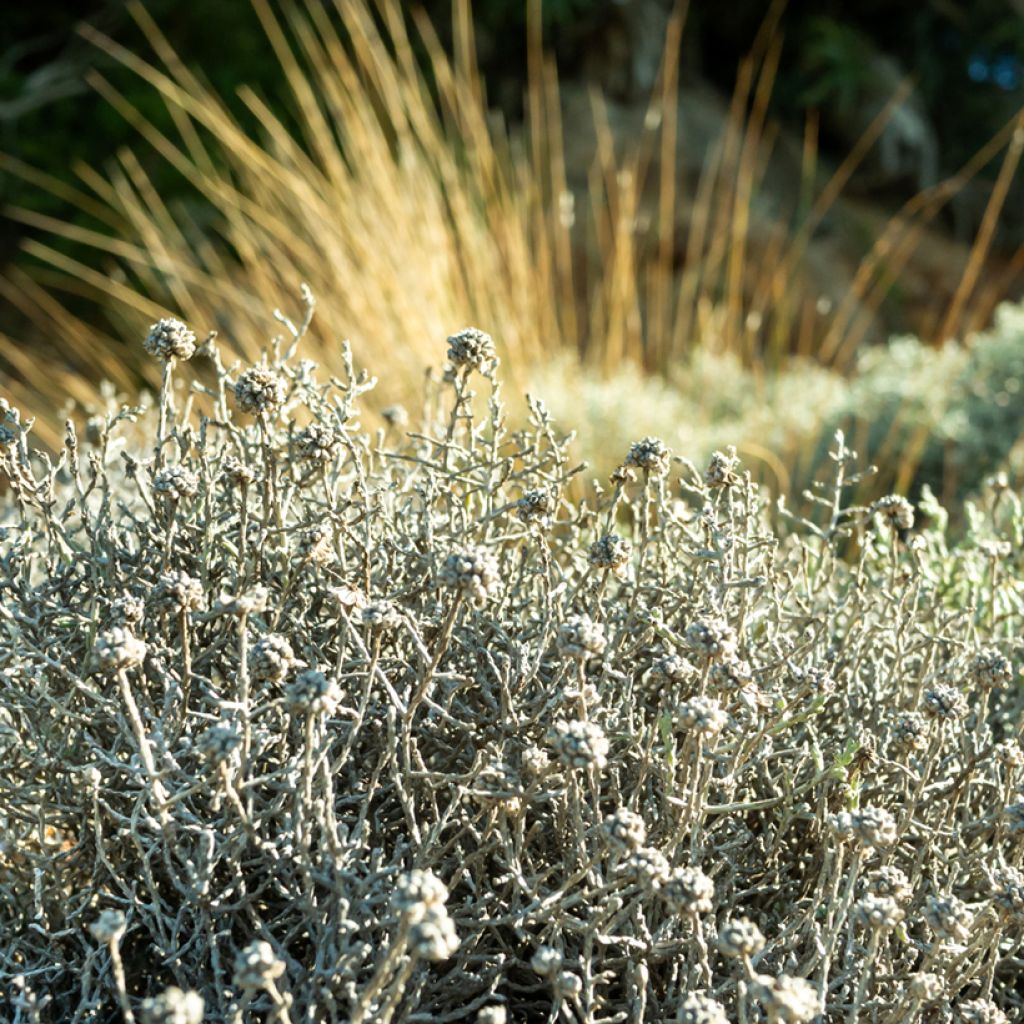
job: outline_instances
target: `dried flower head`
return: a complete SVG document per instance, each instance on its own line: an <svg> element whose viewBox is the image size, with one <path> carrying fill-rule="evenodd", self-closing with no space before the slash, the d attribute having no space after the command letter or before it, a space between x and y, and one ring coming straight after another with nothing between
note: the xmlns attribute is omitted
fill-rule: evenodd
<svg viewBox="0 0 1024 1024"><path fill-rule="evenodd" d="M736 648L736 637L734 631L723 619L708 619L692 622L686 629L685 636L687 641L695 651L707 658L719 661L734 657Z"/></svg>
<svg viewBox="0 0 1024 1024"><path fill-rule="evenodd" d="M886 931L893 929L903 920L904 912L897 902L893 897L868 894L861 899L855 906L854 911L855 920L864 928Z"/></svg>
<svg viewBox="0 0 1024 1024"><path fill-rule="evenodd" d="M646 827L642 817L637 813L626 808L620 808L606 817L603 824L603 830L606 840L611 848L619 853L633 852L642 846L646 838Z"/></svg>
<svg viewBox="0 0 1024 1024"><path fill-rule="evenodd" d="M952 895L940 896L936 895L928 897L924 910L924 917L926 922L939 939L964 942L969 938L973 917L964 902Z"/></svg>
<svg viewBox="0 0 1024 1024"><path fill-rule="evenodd" d="M753 677L749 664L741 659L733 658L727 658L726 660L712 664L709 674L709 678L713 687L720 690L734 693L744 690L753 683Z"/></svg>
<svg viewBox="0 0 1024 1024"><path fill-rule="evenodd" d="M250 991L268 988L285 972L285 963L275 956L272 946L267 941L257 940L240 950L236 959L233 980L235 987Z"/></svg>
<svg viewBox="0 0 1024 1024"><path fill-rule="evenodd" d="M160 576L154 596L154 604L159 611L175 616L200 609L204 606L204 592L200 582L181 570L170 570Z"/></svg>
<svg viewBox="0 0 1024 1024"><path fill-rule="evenodd" d="M452 956L458 948L459 942L455 927L443 905L436 904L427 904L410 929L409 936L410 949L415 956L430 962L440 962Z"/></svg>
<svg viewBox="0 0 1024 1024"><path fill-rule="evenodd" d="M557 972L561 970L563 963L563 956L558 950L550 946L542 945L535 950L530 962L530 966L535 973L543 977L553 978Z"/></svg>
<svg viewBox="0 0 1024 1024"><path fill-rule="evenodd" d="M816 987L808 979L780 975L778 978L761 980L756 989L757 996L761 1002L770 1024L801 1024L812 1020L818 1015L819 1005Z"/></svg>
<svg viewBox="0 0 1024 1024"><path fill-rule="evenodd" d="M735 448L731 446L725 452L715 451L710 456L708 465L704 475L705 484L711 488L722 488L732 486L738 481L736 470L739 463Z"/></svg>
<svg viewBox="0 0 1024 1024"><path fill-rule="evenodd" d="M679 1006L676 1019L677 1024L729 1024L727 1015L722 1004L702 992L690 992L683 999Z"/></svg>
<svg viewBox="0 0 1024 1024"><path fill-rule="evenodd" d="M728 717L716 698L696 696L680 704L676 710L676 720L683 729L693 732L705 740L712 739L722 731L728 722Z"/></svg>
<svg viewBox="0 0 1024 1024"><path fill-rule="evenodd" d="M1013 666L1009 659L994 648L985 648L976 653L969 663L967 670L968 678L980 688L986 690L1009 685L1013 679Z"/></svg>
<svg viewBox="0 0 1024 1024"><path fill-rule="evenodd" d="M102 670L110 672L118 671L137 666L143 662L147 652L147 644L135 636L131 631L124 627L114 627L97 635L94 647L94 655Z"/></svg>
<svg viewBox="0 0 1024 1024"><path fill-rule="evenodd" d="M230 455L225 457L222 463L222 477L228 484L238 487L247 487L255 481L256 473L249 465Z"/></svg>
<svg viewBox="0 0 1024 1024"><path fill-rule="evenodd" d="M254 644L249 657L249 670L252 681L258 684L269 683L281 683L298 663L290 643L283 637L277 634L268 634Z"/></svg>
<svg viewBox="0 0 1024 1024"><path fill-rule="evenodd" d="M330 561L333 555L334 531L329 523L322 522L300 532L298 536L296 547L296 557L303 562L307 562L317 565L323 565Z"/></svg>
<svg viewBox="0 0 1024 1024"><path fill-rule="evenodd" d="M618 872L639 882L646 890L658 890L669 876L670 866L666 857L658 849L651 847L642 847L634 852L618 866Z"/></svg>
<svg viewBox="0 0 1024 1024"><path fill-rule="evenodd" d="M501 582L498 562L494 555L486 548L478 547L471 549L452 553L446 559L439 572L438 577L441 584L457 590L473 604L478 607L485 605L489 597L496 596L499 591Z"/></svg>
<svg viewBox="0 0 1024 1024"><path fill-rule="evenodd" d="M909 996L913 999L925 1003L935 1002L942 997L945 991L945 980L939 975L927 972L912 974L907 987Z"/></svg>
<svg viewBox="0 0 1024 1024"><path fill-rule="evenodd" d="M144 342L144 346L148 352L158 358L166 361L173 360L189 360L196 351L196 335L181 321L174 318L164 318L151 326Z"/></svg>
<svg viewBox="0 0 1024 1024"><path fill-rule="evenodd" d="M751 957L764 948L765 940L763 935L757 925L744 917L727 922L721 929L718 936L718 947L723 956L734 958Z"/></svg>
<svg viewBox="0 0 1024 1024"><path fill-rule="evenodd" d="M124 593L113 601L110 612L110 618L115 624L127 627L137 626L143 620L145 612L145 605L143 599L128 593Z"/></svg>
<svg viewBox="0 0 1024 1024"><path fill-rule="evenodd" d="M226 763L231 757L234 751L242 745L243 740L241 734L233 727L226 723L211 726L200 735L196 745L199 752L213 764L218 765Z"/></svg>
<svg viewBox="0 0 1024 1024"><path fill-rule="evenodd" d="M393 628L399 625L401 621L401 616L395 605L390 601L383 599L364 604L359 610L360 622L371 629L384 629Z"/></svg>
<svg viewBox="0 0 1024 1024"><path fill-rule="evenodd" d="M468 327L448 337L448 359L455 367L483 370L495 361L495 347L492 337L483 331L473 327Z"/></svg>
<svg viewBox="0 0 1024 1024"><path fill-rule="evenodd" d="M591 545L588 554L588 564L594 568L613 571L619 574L627 567L632 554L632 545L617 534L606 534Z"/></svg>
<svg viewBox="0 0 1024 1024"><path fill-rule="evenodd" d="M444 905L449 897L448 889L432 871L420 869L414 869L401 875L397 881L391 899L391 907L398 913L404 915L414 915L424 907Z"/></svg>
<svg viewBox="0 0 1024 1024"><path fill-rule="evenodd" d="M140 1006L140 1017L143 1024L202 1024L205 1004L203 998L195 991L184 991L175 986L171 986L158 995L144 999Z"/></svg>
<svg viewBox="0 0 1024 1024"><path fill-rule="evenodd" d="M155 492L175 502L194 497L198 491L198 481L196 475L180 464L165 468L156 474L153 479L153 488Z"/></svg>
<svg viewBox="0 0 1024 1024"><path fill-rule="evenodd" d="M922 751L927 746L928 736L928 723L924 716L917 712L909 712L897 716L892 726L892 740L897 752Z"/></svg>
<svg viewBox="0 0 1024 1024"><path fill-rule="evenodd" d="M587 721L558 721L549 734L549 740L556 755L566 767L577 769L588 769L603 770L606 764L609 747L608 741L603 731L597 724Z"/></svg>
<svg viewBox="0 0 1024 1024"><path fill-rule="evenodd" d="M330 426L317 422L310 424L301 431L296 438L300 457L305 460L319 464L324 464L333 460L337 454L341 444L341 438Z"/></svg>
<svg viewBox="0 0 1024 1024"><path fill-rule="evenodd" d="M663 475L668 471L670 455L669 450L661 440L655 437L648 436L632 444L625 460L624 465L638 468L648 473L656 475Z"/></svg>
<svg viewBox="0 0 1024 1024"><path fill-rule="evenodd" d="M905 873L895 865L884 865L870 874L867 879L866 889L870 894L880 897L890 897L901 903L907 903L913 895L913 889Z"/></svg>
<svg viewBox="0 0 1024 1024"><path fill-rule="evenodd" d="M287 393L285 381L276 373L264 366L254 366L244 371L239 377L234 387L235 400L241 412L257 414L274 411L284 403Z"/></svg>
<svg viewBox="0 0 1024 1024"><path fill-rule="evenodd" d="M994 872L991 881L991 889L993 904L1003 917L1017 924L1024 923L1024 873L1013 867L1005 867Z"/></svg>
<svg viewBox="0 0 1024 1024"><path fill-rule="evenodd" d="M329 715L335 710L340 698L340 692L336 683L327 677L324 673L314 669L307 669L300 672L285 688L285 696L289 707L298 712L313 713Z"/></svg>
<svg viewBox="0 0 1024 1024"><path fill-rule="evenodd" d="M524 523L545 526L549 523L553 510L551 499L547 491L534 489L525 492L521 498L516 502L516 516Z"/></svg>
<svg viewBox="0 0 1024 1024"><path fill-rule="evenodd" d="M575 659L584 659L602 656L607 644L603 624L594 622L587 614L572 615L559 625L556 640L558 651L567 657Z"/></svg>
<svg viewBox="0 0 1024 1024"><path fill-rule="evenodd" d="M651 669L651 680L658 681L679 682L696 677L699 673L692 663L675 653L671 653L664 656L655 661Z"/></svg>
<svg viewBox="0 0 1024 1024"><path fill-rule="evenodd" d="M956 1008L957 1014L957 1019L965 1024L1008 1024L1009 1018L992 1000L984 998L978 998L959 1003Z"/></svg>
<svg viewBox="0 0 1024 1024"><path fill-rule="evenodd" d="M888 524L895 529L904 530L910 530L914 524L914 509L912 504L904 497L897 495L889 495L877 500L872 507L873 511L879 513Z"/></svg>
<svg viewBox="0 0 1024 1024"><path fill-rule="evenodd" d="M672 910L682 914L704 914L712 912L715 892L713 881L698 867L681 867L672 870L661 886L660 893Z"/></svg>
<svg viewBox="0 0 1024 1024"><path fill-rule="evenodd" d="M926 691L923 698L922 707L924 714L930 718L940 721L952 721L960 719L966 716L968 709L967 701L963 694L955 687L942 684L938 684L933 688Z"/></svg>
<svg viewBox="0 0 1024 1024"><path fill-rule="evenodd" d="M576 974L570 971L562 971L554 978L552 983L553 995L556 1000L575 1000L581 995L583 988L582 979Z"/></svg>

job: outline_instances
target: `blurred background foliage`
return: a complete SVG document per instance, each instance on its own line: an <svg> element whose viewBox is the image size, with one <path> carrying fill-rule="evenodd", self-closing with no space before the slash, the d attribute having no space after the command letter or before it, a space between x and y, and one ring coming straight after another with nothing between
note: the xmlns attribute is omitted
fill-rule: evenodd
<svg viewBox="0 0 1024 1024"><path fill-rule="evenodd" d="M466 238L447 226L438 292L458 281L459 295L379 315L348 300L331 314L330 274L315 282L328 335L366 333L379 357L394 339L457 328L471 316L504 340L515 384L533 386L568 423L579 422L585 452L608 460L643 433L655 433L692 458L734 441L780 489L798 489L814 476L832 430L841 425L884 468L876 487L970 488L1017 457L1024 332L1019 312L992 313L1000 301L1019 299L1024 278L1024 192L1011 128L1024 105L1024 1L1002 0L718 2L690 0L674 45L671 0L476 0L471 54L450 0L428 0L422 5L456 71L439 63L427 32L408 36L445 127L414 151L440 182L435 204L483 213ZM277 135L265 140L271 120L320 159L319 140L250 0L195 5L147 0L142 5L170 46L163 54L123 0L42 1L8 8L0 22L0 247L0 370L19 385L42 364L46 380L23 394L44 396L48 382L83 399L77 380L109 376L122 386L150 371L122 346L162 307L230 331L238 350L252 358L253 300L286 303L285 268L260 267L261 225L222 229L229 206L141 137L145 130L179 138L189 118L141 72L116 56L116 46L163 66L172 50L239 124L204 150L210 188L245 178L245 158L231 147L258 138L282 175L281 206L294 208L323 183ZM387 123L388 62L396 51L384 6L372 16L386 41L359 73L377 81L366 92L398 165L404 128ZM308 279L340 245L381 245L389 222L316 241L318 211L294 228L310 245L293 269ZM224 272L225 314L176 302L228 252L243 268ZM144 297L111 309L97 304L97 289L59 264L66 256ZM97 242L88 232L141 241L156 264L150 278ZM358 3L306 0L305 19L325 18L345 38ZM165 266L157 227L165 204L188 237ZM414 226L394 246L408 246L411 271L431 263L433 235ZM375 199L372 187L353 170L353 194L337 215L351 223ZM480 87L497 118L493 142L481 143L471 92ZM543 287L566 271L577 312L555 286L524 301L515 289ZM328 148L376 154L368 136L332 137ZM689 149L670 130L669 88L675 88ZM288 42L301 50L302 28L276 0ZM158 196L150 222L124 198ZM488 271L506 259L542 283ZM539 31L551 62L539 70L530 35ZM80 33L85 23L114 42L104 46ZM104 352L77 341L94 326ZM557 66L560 101L544 100ZM842 196L817 209L837 179ZM241 193L259 205L258 187L241 183ZM373 297L402 290L376 281ZM389 165L392 193L406 180ZM37 314L57 289L61 305ZM411 26L418 8L400 5Z"/></svg>

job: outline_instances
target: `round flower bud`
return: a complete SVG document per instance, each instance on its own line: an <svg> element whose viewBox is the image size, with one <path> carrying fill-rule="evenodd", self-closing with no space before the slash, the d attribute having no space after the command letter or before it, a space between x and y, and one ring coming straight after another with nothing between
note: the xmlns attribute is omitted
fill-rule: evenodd
<svg viewBox="0 0 1024 1024"><path fill-rule="evenodd" d="M173 465L157 473L153 479L153 490L172 501L180 501L195 496L198 491L198 481L195 475L183 466L179 465Z"/></svg>
<svg viewBox="0 0 1024 1024"><path fill-rule="evenodd" d="M323 522L300 532L296 546L296 557L303 562L308 562L318 565L322 565L330 561L333 553L333 545L334 533L329 523Z"/></svg>
<svg viewBox="0 0 1024 1024"><path fill-rule="evenodd" d="M770 1024L800 1024L811 1021L818 1015L819 1006L816 986L806 979L783 975L757 984L756 993L762 1004Z"/></svg>
<svg viewBox="0 0 1024 1024"><path fill-rule="evenodd" d="M725 453L715 450L710 457L708 466L704 475L705 484L711 488L722 488L734 485L737 480L736 469L739 463L735 448L730 446Z"/></svg>
<svg viewBox="0 0 1024 1024"><path fill-rule="evenodd" d="M363 625L373 629L384 629L396 627L401 621L400 614L392 602L385 600L378 600L364 605L360 610L360 620Z"/></svg>
<svg viewBox="0 0 1024 1024"><path fill-rule="evenodd" d="M235 401L242 412L257 414L273 411L283 404L287 395L286 384L282 378L265 366L255 366L241 373L234 387Z"/></svg>
<svg viewBox="0 0 1024 1024"><path fill-rule="evenodd" d="M115 623L128 628L141 622L144 616L145 606L141 598L125 593L116 599L111 605L110 616Z"/></svg>
<svg viewBox="0 0 1024 1024"><path fill-rule="evenodd" d="M735 633L727 623L719 619L692 622L687 628L685 634L686 640L696 652L710 659L720 661L734 657L736 642Z"/></svg>
<svg viewBox="0 0 1024 1024"><path fill-rule="evenodd" d="M559 625L555 643L560 653L570 658L583 660L593 657L600 657L604 652L607 643L603 625L592 621L587 614L569 616L565 622Z"/></svg>
<svg viewBox="0 0 1024 1024"><path fill-rule="evenodd" d="M923 972L911 975L908 985L908 993L912 999L922 1002L935 1002L943 996L945 989L945 983L942 977L936 974L927 972Z"/></svg>
<svg viewBox="0 0 1024 1024"><path fill-rule="evenodd" d="M90 932L99 943L107 944L118 941L125 931L126 925L126 919L124 914L117 910L109 909L101 912L97 919L90 926Z"/></svg>
<svg viewBox="0 0 1024 1024"><path fill-rule="evenodd" d="M297 674L294 680L285 687L285 694L289 707L298 712L319 713L330 715L336 707L340 698L340 693L335 682L318 670L308 669Z"/></svg>
<svg viewBox="0 0 1024 1024"><path fill-rule="evenodd" d="M576 974L570 971L561 971L553 981L553 994L556 999L563 1000L573 1000L578 998L582 992L583 986L582 979Z"/></svg>
<svg viewBox="0 0 1024 1024"><path fill-rule="evenodd" d="M697 670L689 661L676 654L672 653L666 655L655 661L651 669L650 678L654 681L679 682L693 678L699 674Z"/></svg>
<svg viewBox="0 0 1024 1024"><path fill-rule="evenodd" d="M599 569L611 570L619 574L628 566L632 553L632 545L617 534L608 534L603 536L591 545L588 554L588 562L591 567Z"/></svg>
<svg viewBox="0 0 1024 1024"><path fill-rule="evenodd" d="M566 767L578 769L593 768L601 771L606 765L609 743L602 729L594 723L588 721L556 722L548 737L556 755Z"/></svg>
<svg viewBox="0 0 1024 1024"><path fill-rule="evenodd" d="M159 995L143 999L140 1008L141 1024L202 1024L205 1004L203 998L194 991L185 992L176 986L171 986Z"/></svg>
<svg viewBox="0 0 1024 1024"><path fill-rule="evenodd" d="M256 472L250 467L233 456L228 455L222 462L222 479L233 486L242 487L248 487L256 480Z"/></svg>
<svg viewBox="0 0 1024 1024"><path fill-rule="evenodd" d="M315 422L303 429L297 436L297 442L299 454L302 459L319 464L327 463L335 457L341 444L341 440L335 431L329 426Z"/></svg>
<svg viewBox="0 0 1024 1024"><path fill-rule="evenodd" d="M97 635L94 647L94 654L101 668L106 671L118 671L140 665L146 656L147 646L145 642L135 637L126 627L114 627Z"/></svg>
<svg viewBox="0 0 1024 1024"><path fill-rule="evenodd" d="M721 930L718 937L718 949L725 956L733 958L749 957L754 955L765 947L765 939L757 925L745 918L730 920Z"/></svg>
<svg viewBox="0 0 1024 1024"><path fill-rule="evenodd" d="M1024 873L1013 867L1006 867L995 872L992 877L992 897L994 906L1003 917L1018 924L1024 923Z"/></svg>
<svg viewBox="0 0 1024 1024"><path fill-rule="evenodd" d="M459 941L454 925L443 905L434 904L426 906L422 914L413 925L409 933L409 942L412 953L417 957L432 962L440 962L452 956L459 946Z"/></svg>
<svg viewBox="0 0 1024 1024"><path fill-rule="evenodd" d="M497 560L491 552L484 548L479 547L466 551L453 553L448 556L439 572L438 578L442 585L456 589L478 607L483 606L488 598L496 595L500 588L501 579Z"/></svg>
<svg viewBox="0 0 1024 1024"><path fill-rule="evenodd" d="M196 350L196 336L182 321L172 318L165 318L152 325L144 341L144 346L149 353L165 361L176 360L189 360Z"/></svg>
<svg viewBox="0 0 1024 1024"><path fill-rule="evenodd" d="M642 847L631 854L618 868L618 873L636 879L646 890L658 890L663 883L668 879L670 872L669 863L663 854L654 847Z"/></svg>
<svg viewBox="0 0 1024 1024"><path fill-rule="evenodd" d="M530 964L533 971L543 977L552 977L561 969L563 962L563 956L559 951L550 946L542 945L537 948L533 955Z"/></svg>
<svg viewBox="0 0 1024 1024"><path fill-rule="evenodd" d="M276 957L270 944L265 941L259 940L251 943L239 952L236 958L233 980L235 986L244 990L265 989L285 972L285 963Z"/></svg>
<svg viewBox="0 0 1024 1024"><path fill-rule="evenodd" d="M530 524L547 525L553 510L550 496L544 490L529 490L516 503L516 515L523 523Z"/></svg>
<svg viewBox="0 0 1024 1024"><path fill-rule="evenodd" d="M867 881L867 889L870 894L881 897L890 897L901 903L907 903L913 895L913 890L905 873L895 866L888 865L880 868L869 875Z"/></svg>
<svg viewBox="0 0 1024 1024"><path fill-rule="evenodd" d="M687 914L706 914L712 911L715 892L713 881L699 868L687 867L673 869L661 886L660 893L674 912Z"/></svg>
<svg viewBox="0 0 1024 1024"><path fill-rule="evenodd" d="M646 827L642 817L637 813L625 808L620 808L613 813L607 816L603 824L603 832L610 847L620 853L627 853L639 849L643 844L646 838Z"/></svg>
<svg viewBox="0 0 1024 1024"><path fill-rule="evenodd" d="M956 1007L957 1013L957 1019L965 1024L1008 1024L1009 1017L990 999L978 998L962 1002Z"/></svg>
<svg viewBox="0 0 1024 1024"><path fill-rule="evenodd" d="M894 898L887 896L878 896L870 894L863 897L855 906L854 910L855 920L863 927L869 929L876 929L884 931L893 929L903 920L904 912Z"/></svg>
<svg viewBox="0 0 1024 1024"><path fill-rule="evenodd" d="M174 616L202 608L204 601L204 595L201 583L184 572L173 570L161 575L154 595L154 604L161 611Z"/></svg>
<svg viewBox="0 0 1024 1024"><path fill-rule="evenodd" d="M448 889L431 870L414 869L403 874L398 878L391 900L391 908L401 915L414 913L421 908L432 906L444 906L449 896Z"/></svg>
<svg viewBox="0 0 1024 1024"><path fill-rule="evenodd" d="M751 670L747 662L736 658L728 658L722 662L713 664L710 670L709 677L712 685L717 689L733 693L740 692L753 684L753 678Z"/></svg>
<svg viewBox="0 0 1024 1024"><path fill-rule="evenodd" d="M228 724L212 725L200 735L196 745L199 752L213 764L218 765L226 763L230 758L233 752L242 745L242 737L239 732Z"/></svg>
<svg viewBox="0 0 1024 1024"><path fill-rule="evenodd" d="M941 684L925 692L922 707L924 714L931 719L941 721L955 721L966 716L968 709L967 701L961 692L953 686Z"/></svg>
<svg viewBox="0 0 1024 1024"><path fill-rule="evenodd" d="M999 762L1007 769L1018 769L1024 766L1024 750L1016 739L1006 739L995 746L994 753Z"/></svg>
<svg viewBox="0 0 1024 1024"><path fill-rule="evenodd" d="M872 507L872 511L879 513L885 522L895 529L908 530L914 526L914 509L912 504L904 497L897 495L889 495L877 500Z"/></svg>
<svg viewBox="0 0 1024 1024"><path fill-rule="evenodd" d="M284 637L276 634L269 634L259 639L250 652L248 666L251 678L256 683L281 683L297 663L292 647Z"/></svg>
<svg viewBox="0 0 1024 1024"><path fill-rule="evenodd" d="M853 834L865 847L887 847L896 842L897 837L895 820L890 812L882 808L868 806L850 814L850 826Z"/></svg>
<svg viewBox="0 0 1024 1024"><path fill-rule="evenodd" d="M727 724L728 718L717 699L706 697L696 696L678 705L676 712L676 719L682 728L696 734L704 740L710 740L717 736Z"/></svg>
<svg viewBox="0 0 1024 1024"><path fill-rule="evenodd" d="M972 659L968 666L967 672L968 678L983 690L988 690L998 687L1008 686L1013 680L1013 666L1009 659L993 648L987 648L978 652Z"/></svg>
<svg viewBox="0 0 1024 1024"><path fill-rule="evenodd" d="M926 718L921 714L914 711L897 716L892 727L892 737L894 746L900 751L923 751L927 745L928 728Z"/></svg>
<svg viewBox="0 0 1024 1024"><path fill-rule="evenodd" d="M679 1007L676 1019L678 1024L729 1024L725 1010L721 1003L700 992L691 992L685 996Z"/></svg>
<svg viewBox="0 0 1024 1024"><path fill-rule="evenodd" d="M633 466L655 475L662 475L668 471L670 454L669 450L659 438L648 436L632 444L624 462L625 466Z"/></svg>
<svg viewBox="0 0 1024 1024"><path fill-rule="evenodd" d="M930 896L925 904L924 917L926 922L938 938L964 943L969 937L973 918L967 906L955 896Z"/></svg>
<svg viewBox="0 0 1024 1024"><path fill-rule="evenodd" d="M448 337L448 359L455 367L483 370L495 360L495 348L493 340L490 335L476 328L468 327Z"/></svg>

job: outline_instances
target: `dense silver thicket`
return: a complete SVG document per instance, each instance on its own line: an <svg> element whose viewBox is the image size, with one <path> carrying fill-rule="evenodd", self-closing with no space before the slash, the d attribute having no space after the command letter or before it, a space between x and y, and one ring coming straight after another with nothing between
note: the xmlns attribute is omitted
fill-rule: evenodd
<svg viewBox="0 0 1024 1024"><path fill-rule="evenodd" d="M895 496L869 509L844 506L855 456L836 438L833 481L810 495L806 518L779 509L780 536L732 452L718 453L703 473L650 437L637 440L607 484L588 486L540 401L522 430L508 430L490 338L470 329L448 339L451 365L406 433L404 413L373 434L358 425L357 398L374 383L352 369L339 381L294 358L307 320L274 343L263 366L225 368L213 337L193 355L184 324L157 325L146 344L167 363L158 411L104 408L54 463L32 449L30 430L8 409L0 460L11 493L0 544L0 975L17 1021L679 1021L998 1021L1022 1013L1024 803L1017 666L1022 594L1018 564L1024 521L1016 495L1002 483L967 508L968 535L951 548L942 509L927 495L920 509Z"/></svg>

